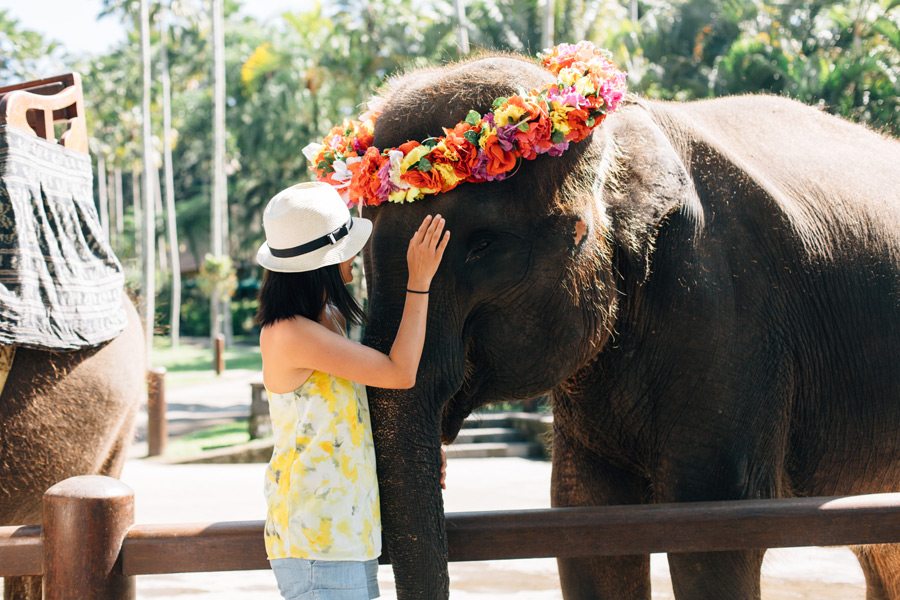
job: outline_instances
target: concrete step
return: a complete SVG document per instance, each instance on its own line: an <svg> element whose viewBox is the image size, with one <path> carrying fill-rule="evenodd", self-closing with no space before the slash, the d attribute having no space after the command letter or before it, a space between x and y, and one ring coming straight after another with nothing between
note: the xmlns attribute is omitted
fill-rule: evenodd
<svg viewBox="0 0 900 600"><path fill-rule="evenodd" d="M462 429L488 428L509 427L510 423L508 413L474 413L463 422Z"/></svg>
<svg viewBox="0 0 900 600"><path fill-rule="evenodd" d="M481 427L461 430L454 443L504 443L524 441L524 436L516 429L509 427Z"/></svg>
<svg viewBox="0 0 900 600"><path fill-rule="evenodd" d="M512 443L456 443L444 447L447 458L476 458L499 457L536 457L541 455L541 449L538 444L531 442L514 442Z"/></svg>

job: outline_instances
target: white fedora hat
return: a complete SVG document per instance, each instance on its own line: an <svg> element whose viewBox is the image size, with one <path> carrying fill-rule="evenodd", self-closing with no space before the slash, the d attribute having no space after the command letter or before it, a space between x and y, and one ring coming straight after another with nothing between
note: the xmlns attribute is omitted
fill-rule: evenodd
<svg viewBox="0 0 900 600"><path fill-rule="evenodd" d="M351 217L349 210L337 191L330 184L319 182L309 182L295 185L280 192L270 200L264 212L263 218L266 240L258 250L257 262L266 269L279 272L301 272L343 262L353 257L360 251L371 234L372 224L368 219Z"/></svg>

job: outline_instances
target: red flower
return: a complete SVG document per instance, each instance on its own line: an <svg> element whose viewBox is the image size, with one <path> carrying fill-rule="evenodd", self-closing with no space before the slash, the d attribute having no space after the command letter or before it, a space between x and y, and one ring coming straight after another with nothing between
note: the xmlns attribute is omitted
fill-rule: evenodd
<svg viewBox="0 0 900 600"><path fill-rule="evenodd" d="M499 143L499 138L495 135L490 135L487 140L484 147L484 151L488 159L486 166L487 173L492 176L511 171L515 167L516 159L514 152L508 152L503 150Z"/></svg>
<svg viewBox="0 0 900 600"><path fill-rule="evenodd" d="M472 169L477 165L477 160L478 148L463 136L468 131L480 131L475 129L467 123L463 122L456 125L454 130L444 129L445 135L445 144L449 151L455 152L458 156L459 160L452 163L456 175L462 179L465 179L471 175Z"/></svg>
<svg viewBox="0 0 900 600"><path fill-rule="evenodd" d="M429 189L437 191L443 190L445 186L443 178L437 170L432 169L426 172L415 170L410 170L401 175L401 179L413 186L422 189Z"/></svg>
<svg viewBox="0 0 900 600"><path fill-rule="evenodd" d="M529 123L529 129L527 132L519 131L516 134L517 143L519 151L524 159L531 160L537 156L539 148L543 153L552 146L551 135L552 124L548 116L543 111L538 119Z"/></svg>
<svg viewBox="0 0 900 600"><path fill-rule="evenodd" d="M572 109L567 115L567 122L570 128L570 132L566 136L566 140L574 142L581 141L589 135L593 129L585 124L589 117L589 113L583 109Z"/></svg>
<svg viewBox="0 0 900 600"><path fill-rule="evenodd" d="M349 195L351 202L367 205L377 205L381 203L381 199L376 194L381 181L376 177L378 171L389 158L381 155L377 148L369 147L362 160L349 166L350 170L354 172L349 189Z"/></svg>
<svg viewBox="0 0 900 600"><path fill-rule="evenodd" d="M408 141L397 148L405 155L409 154L413 149L421 145L418 141Z"/></svg>

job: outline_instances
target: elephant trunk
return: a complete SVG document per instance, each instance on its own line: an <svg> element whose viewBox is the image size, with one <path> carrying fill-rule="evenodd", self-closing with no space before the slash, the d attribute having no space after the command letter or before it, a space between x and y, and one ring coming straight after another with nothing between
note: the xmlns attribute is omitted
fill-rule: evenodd
<svg viewBox="0 0 900 600"><path fill-rule="evenodd" d="M447 568L448 552L445 532L443 500L440 487L440 438L439 419L429 418L423 412L424 404L412 393L370 388L369 396L378 469L384 545L393 565L398 600L441 600L449 597L449 581Z"/></svg>
<svg viewBox="0 0 900 600"><path fill-rule="evenodd" d="M441 413L445 402L458 387L464 373L464 351L448 323L429 320L429 327L415 387L408 390L369 388L368 392L380 490L384 546L393 563L398 600L443 600L449 596L448 549L445 528L443 499L440 484ZM388 352L399 321L400 305L390 308L383 303L373 302L364 343L382 351Z"/></svg>

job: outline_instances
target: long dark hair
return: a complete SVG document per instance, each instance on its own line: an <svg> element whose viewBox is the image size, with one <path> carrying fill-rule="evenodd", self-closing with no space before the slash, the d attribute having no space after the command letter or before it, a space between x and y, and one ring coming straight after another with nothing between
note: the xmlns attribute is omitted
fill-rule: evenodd
<svg viewBox="0 0 900 600"><path fill-rule="evenodd" d="M338 264L318 268L312 271L288 273L278 272L265 269L259 295L259 305L255 320L258 325L263 326L299 315L315 321L319 318L327 303L333 305L343 316L347 324L359 325L367 321L365 314L342 280Z"/></svg>

